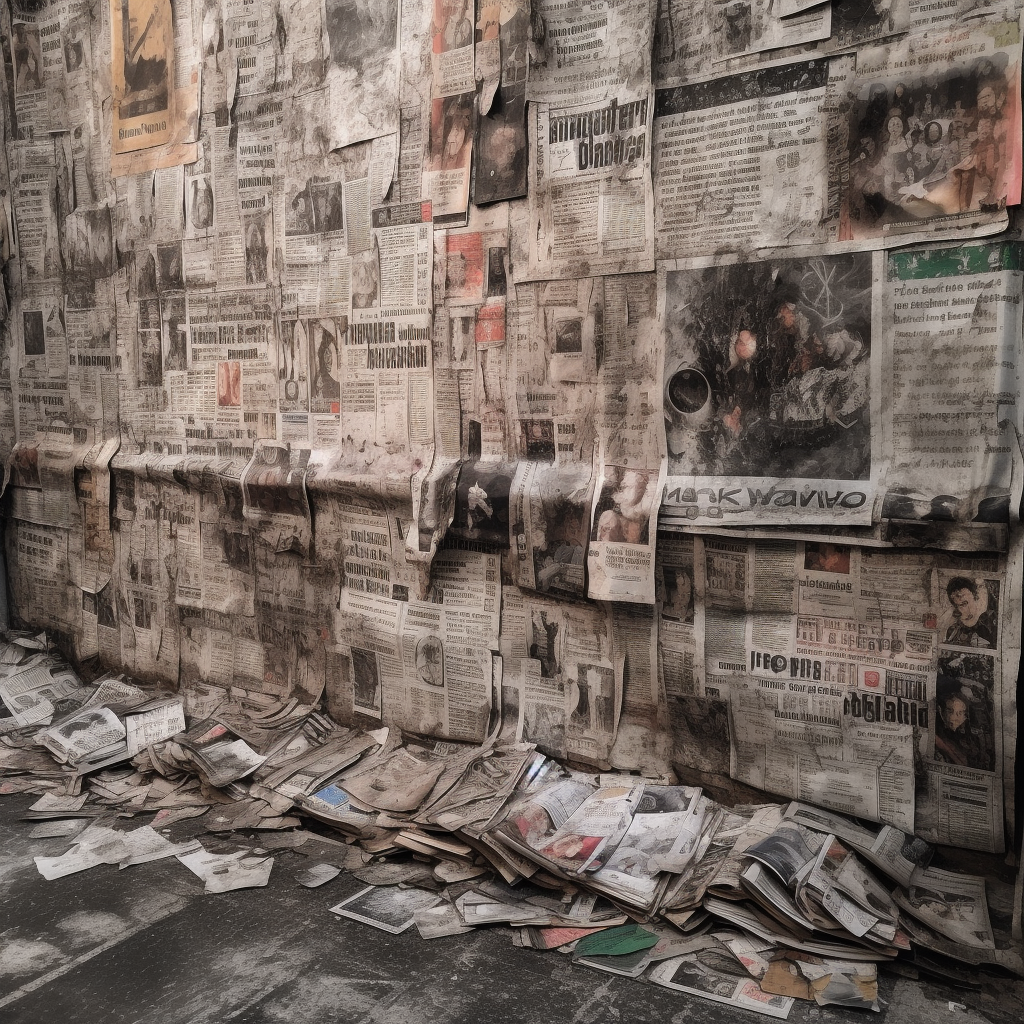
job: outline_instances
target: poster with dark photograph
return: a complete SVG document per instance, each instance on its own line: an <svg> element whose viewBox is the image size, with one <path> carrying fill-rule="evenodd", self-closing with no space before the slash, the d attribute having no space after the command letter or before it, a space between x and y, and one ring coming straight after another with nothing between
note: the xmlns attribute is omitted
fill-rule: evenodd
<svg viewBox="0 0 1024 1024"><path fill-rule="evenodd" d="M930 223L933 231L945 220L953 228L970 212L997 223L1005 219L1006 206L1019 202L1021 182L1021 125L1019 93L1019 48L1004 34L1001 45L994 45L1001 32L977 33L971 43L957 50L955 59L940 32L916 41L914 50L894 48L882 75L862 77L849 113L848 173L844 175L842 237L857 239L912 234Z"/></svg>
<svg viewBox="0 0 1024 1024"><path fill-rule="evenodd" d="M109 0L111 19L111 81L113 96L112 137L114 155L161 146L180 136L182 127L179 121L185 112L175 110L174 31L172 5L164 0Z"/></svg>
<svg viewBox="0 0 1024 1024"><path fill-rule="evenodd" d="M646 545L650 542L650 520L657 496L657 474L623 467L606 467L604 482L594 512L594 523L591 537L593 541Z"/></svg>
<svg viewBox="0 0 1024 1024"><path fill-rule="evenodd" d="M162 368L161 331L157 330L138 330L138 384L143 387L159 387L163 384ZM159 327L159 319L156 326Z"/></svg>
<svg viewBox="0 0 1024 1024"><path fill-rule="evenodd" d="M15 94L19 96L43 89L43 62L38 25L21 22L15 22L12 27L12 53L14 62L15 82Z"/></svg>
<svg viewBox="0 0 1024 1024"><path fill-rule="evenodd" d="M180 290L184 288L182 272L182 252L181 241L171 243L165 243L156 245L156 267L157 287L158 291L173 290Z"/></svg>
<svg viewBox="0 0 1024 1024"><path fill-rule="evenodd" d="M12 453L10 463L10 483L14 486L33 489L41 489L41 482L39 468L39 443L28 443L22 442L15 446Z"/></svg>
<svg viewBox="0 0 1024 1024"><path fill-rule="evenodd" d="M664 589L664 603L662 607L662 617L667 620L691 625L694 620L694 596L693 567L666 566L662 570Z"/></svg>
<svg viewBox="0 0 1024 1024"><path fill-rule="evenodd" d="M555 431L554 422L549 419L519 420L521 449L526 459L532 461L552 463L555 459Z"/></svg>
<svg viewBox="0 0 1024 1024"><path fill-rule="evenodd" d="M596 733L604 738L614 735L615 720L615 674L614 667L580 662L577 667L576 676L570 681L568 697L569 705L568 728L571 733Z"/></svg>
<svg viewBox="0 0 1024 1024"><path fill-rule="evenodd" d="M945 645L976 649L995 650L999 644L998 628L1000 584L998 580L987 579L968 573L945 573L940 573L939 581L942 597L943 610L939 617L939 630L942 641Z"/></svg>
<svg viewBox="0 0 1024 1024"><path fill-rule="evenodd" d="M308 341L312 325L311 321L300 319L282 319L278 353L279 403L282 412L307 411L309 404L309 354Z"/></svg>
<svg viewBox="0 0 1024 1024"><path fill-rule="evenodd" d="M516 558L516 580L520 585L544 593L584 596L586 587L586 562L589 514L593 488L593 471L590 465L553 465L537 464L522 476L522 493L515 493L513 530ZM531 428L546 421L530 421Z"/></svg>
<svg viewBox="0 0 1024 1024"><path fill-rule="evenodd" d="M186 371L188 366L187 323L184 296L174 296L165 300L161 307L163 371Z"/></svg>
<svg viewBox="0 0 1024 1024"><path fill-rule="evenodd" d="M248 215L243 222L245 257L245 284L263 284L267 282L272 239L269 215L265 213Z"/></svg>
<svg viewBox="0 0 1024 1024"><path fill-rule="evenodd" d="M670 696L668 703L673 739L673 763L700 771L728 776L730 763L730 732L727 701L691 695Z"/></svg>
<svg viewBox="0 0 1024 1024"><path fill-rule="evenodd" d="M192 236L209 234L214 228L214 196L211 175L198 175L186 180L186 229L188 234Z"/></svg>
<svg viewBox="0 0 1024 1024"><path fill-rule="evenodd" d="M525 96L525 35L521 49L523 64L522 80L499 87L488 113L478 119L474 166L473 201L479 205L525 196L527 191L526 101ZM509 66L507 57L502 72L515 75L517 69ZM512 54L521 52L519 47Z"/></svg>
<svg viewBox="0 0 1024 1024"><path fill-rule="evenodd" d="M541 678L554 679L560 676L562 671L561 658L561 637L562 623L558 617L542 610L533 612L531 616L528 653L530 658L539 662Z"/></svg>
<svg viewBox="0 0 1024 1024"><path fill-rule="evenodd" d="M448 531L449 536L498 548L510 547L509 526L509 497L515 467L501 462L475 461L461 465L456 494L455 517Z"/></svg>
<svg viewBox="0 0 1024 1024"><path fill-rule="evenodd" d="M309 187L309 194L312 201L315 230L322 232L341 232L344 227L343 202L343 185L341 181L313 183Z"/></svg>
<svg viewBox="0 0 1024 1024"><path fill-rule="evenodd" d="M353 647L351 651L353 686L353 704L356 711L379 718L381 709L381 686L375 652Z"/></svg>
<svg viewBox="0 0 1024 1024"><path fill-rule="evenodd" d="M808 571L850 575L850 547L827 542L809 542L804 543L804 569Z"/></svg>
<svg viewBox="0 0 1024 1024"><path fill-rule="evenodd" d="M43 312L39 310L25 310L22 315L24 354L28 356L44 356L46 352L45 335L43 316Z"/></svg>
<svg viewBox="0 0 1024 1024"><path fill-rule="evenodd" d="M416 643L415 652L415 676L417 684L439 688L443 688L445 684L444 669L444 656L443 643L438 636L428 635L419 638Z"/></svg>
<svg viewBox="0 0 1024 1024"><path fill-rule="evenodd" d="M340 408L341 384L341 366L340 355L342 347L342 339L346 326L344 319L331 319L321 318L302 322L305 326L305 343L309 358L310 410L316 413L338 413ZM296 322L293 328L292 345L298 348L294 332L301 322ZM287 397L289 384L285 383Z"/></svg>
<svg viewBox="0 0 1024 1024"><path fill-rule="evenodd" d="M466 93L444 98L433 99L431 109L429 146L429 171L466 170L472 150L475 93Z"/></svg>
<svg viewBox="0 0 1024 1024"><path fill-rule="evenodd" d="M872 335L873 255L869 253L802 259L782 259L691 269L668 269L665 274L665 423L668 457L666 500L672 515L744 523L768 516L816 521L870 522L872 503Z"/></svg>
<svg viewBox="0 0 1024 1024"><path fill-rule="evenodd" d="M369 309L379 305L380 297L380 271L377 248L372 248L351 258L351 282L350 287L351 305L353 309Z"/></svg>
<svg viewBox="0 0 1024 1024"><path fill-rule="evenodd" d="M114 271L114 253L112 237L111 210L104 206L96 208L77 209L65 218L63 234L66 249L68 273L77 277L92 280L108 276Z"/></svg>

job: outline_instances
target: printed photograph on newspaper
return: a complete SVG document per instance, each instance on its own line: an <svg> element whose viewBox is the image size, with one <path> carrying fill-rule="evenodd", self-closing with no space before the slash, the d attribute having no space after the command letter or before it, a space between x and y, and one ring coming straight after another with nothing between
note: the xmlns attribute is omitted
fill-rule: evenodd
<svg viewBox="0 0 1024 1024"><path fill-rule="evenodd" d="M782 519L805 522L870 523L877 481L873 439L878 431L871 382L878 369L871 349L874 261L871 253L783 260L721 266L665 264L661 296L665 337L664 405L669 474L664 502L664 513L673 519L741 524Z"/></svg>
<svg viewBox="0 0 1024 1024"><path fill-rule="evenodd" d="M1020 31L1016 22L978 25L955 36L941 29L859 52L854 100L848 111L848 139L838 240L878 239L897 244L955 231L986 235L1007 225L1006 208L1021 201Z"/></svg>

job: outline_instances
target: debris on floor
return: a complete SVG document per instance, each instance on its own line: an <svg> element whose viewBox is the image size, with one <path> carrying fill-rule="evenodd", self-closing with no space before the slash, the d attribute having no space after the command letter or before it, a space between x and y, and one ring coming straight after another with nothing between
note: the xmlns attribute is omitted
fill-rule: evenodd
<svg viewBox="0 0 1024 1024"><path fill-rule="evenodd" d="M294 872L295 883L312 888L329 883L344 869L367 887L326 911L395 934L415 927L423 940L461 934L486 925L509 926L516 946L562 952L575 963L785 1019L796 1001L878 1010L878 970L976 987L976 971L1024 977L1024 962L1005 930L993 928L986 879L942 867L933 847L888 825L860 822L801 802L724 807L695 788L620 774L590 774L565 767L528 744L474 746L399 736L385 728L368 733L338 725L321 708L206 685L172 694L113 677L83 683L39 635L11 633L0 644L0 793L33 793L40 797L23 816L37 838L67 838L64 854L34 858L41 876L52 880L104 864L128 867L171 856L202 881L208 894L265 885L281 856L301 857L306 842L338 852ZM185 839L167 838L188 819L196 819Z"/></svg>

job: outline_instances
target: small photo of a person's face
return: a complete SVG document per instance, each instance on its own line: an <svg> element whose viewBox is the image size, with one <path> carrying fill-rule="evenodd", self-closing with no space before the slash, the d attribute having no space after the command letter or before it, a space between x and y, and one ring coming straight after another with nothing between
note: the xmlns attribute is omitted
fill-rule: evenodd
<svg viewBox="0 0 1024 1024"><path fill-rule="evenodd" d="M951 585L948 594L949 600L961 623L967 627L976 624L982 612L981 602L975 585L971 585L965 580L962 586Z"/></svg>
<svg viewBox="0 0 1024 1024"><path fill-rule="evenodd" d="M969 716L968 705L963 699L955 696L947 698L943 706L943 716L946 726L952 731L958 731L967 724Z"/></svg>

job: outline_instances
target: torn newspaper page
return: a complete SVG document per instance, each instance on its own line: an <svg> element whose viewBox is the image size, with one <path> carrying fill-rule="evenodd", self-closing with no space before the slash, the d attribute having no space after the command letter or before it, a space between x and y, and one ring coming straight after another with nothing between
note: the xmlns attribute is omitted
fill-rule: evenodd
<svg viewBox="0 0 1024 1024"><path fill-rule="evenodd" d="M174 18L169 0L110 0L112 109L112 174L120 175L195 161L199 95L198 53L193 40L190 3L185 18Z"/></svg>
<svg viewBox="0 0 1024 1024"><path fill-rule="evenodd" d="M399 0L324 0L323 43L327 65L326 81L329 98L329 133L331 149L336 149L397 132L399 113Z"/></svg>

